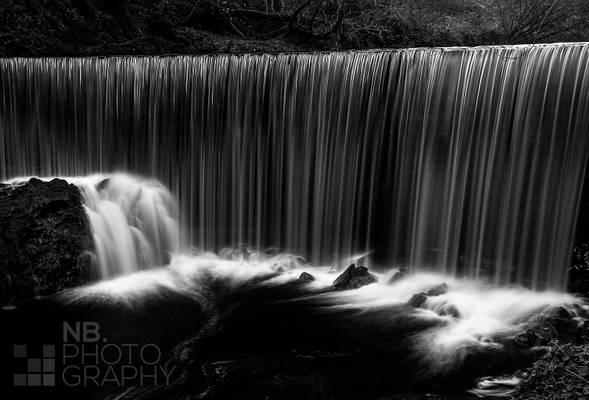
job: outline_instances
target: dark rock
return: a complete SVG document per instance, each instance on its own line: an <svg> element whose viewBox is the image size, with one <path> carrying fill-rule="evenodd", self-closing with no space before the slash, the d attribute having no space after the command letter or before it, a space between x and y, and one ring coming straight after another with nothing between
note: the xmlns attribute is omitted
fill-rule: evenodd
<svg viewBox="0 0 589 400"><path fill-rule="evenodd" d="M573 313L580 314L573 309L570 311L564 307L555 307L548 310L529 321L526 325L526 335L531 336L533 333L537 339L534 345L547 345L553 340L557 340L561 343L587 343L589 340L589 330L586 325L577 318ZM519 344L526 344L525 337L516 337Z"/></svg>
<svg viewBox="0 0 589 400"><path fill-rule="evenodd" d="M298 279L298 280L302 282L310 282L315 280L315 278L310 274L306 272L302 272Z"/></svg>
<svg viewBox="0 0 589 400"><path fill-rule="evenodd" d="M589 243L582 243L574 247L571 263L571 267L569 269L569 276L568 291L572 293L577 294L584 298L589 298Z"/></svg>
<svg viewBox="0 0 589 400"><path fill-rule="evenodd" d="M424 293L423 292L415 294L414 294L408 302L408 306L409 305L416 308L421 308L427 299L428 296Z"/></svg>
<svg viewBox="0 0 589 400"><path fill-rule="evenodd" d="M94 253L89 250L87 250L82 252L82 253L78 258L78 264L83 271L90 271L92 267L92 266L96 264L96 257L95 253Z"/></svg>
<svg viewBox="0 0 589 400"><path fill-rule="evenodd" d="M33 177L28 183L17 185L5 185L0 188L0 304L19 303L34 296L52 294L62 289L79 285L90 279L90 267L92 263L93 240L78 188L58 178L46 183Z"/></svg>
<svg viewBox="0 0 589 400"><path fill-rule="evenodd" d="M426 295L431 297L435 296L439 296L447 293L448 289L448 285L445 283L443 283L439 285L432 288L426 292Z"/></svg>
<svg viewBox="0 0 589 400"><path fill-rule="evenodd" d="M366 285L377 282L377 277L374 275L369 273L367 268L362 266L356 267L355 264L351 264L333 283L335 290L343 290L354 289L359 288Z"/></svg>
<svg viewBox="0 0 589 400"><path fill-rule="evenodd" d="M164 252L162 255L162 264L165 266L169 265L171 262L172 255L168 252Z"/></svg>
<svg viewBox="0 0 589 400"><path fill-rule="evenodd" d="M566 322L570 321L573 317L573 315L565 308L561 306L559 306L552 310L551 311L552 316L553 315L560 320L564 322Z"/></svg>
<svg viewBox="0 0 589 400"><path fill-rule="evenodd" d="M454 305L449 304L442 307L438 310L438 314L442 316L451 316L455 318L459 318L461 317L461 313L459 311Z"/></svg>
<svg viewBox="0 0 589 400"><path fill-rule="evenodd" d="M393 275L389 280L387 283L390 285L395 283L403 279L406 275L404 269L401 269Z"/></svg>
<svg viewBox="0 0 589 400"><path fill-rule="evenodd" d="M539 345L541 341L541 337L531 329L529 329L524 332L515 336L513 340L515 346L522 348L530 348Z"/></svg>
<svg viewBox="0 0 589 400"><path fill-rule="evenodd" d="M105 178L107 179L104 179L97 184L96 189L98 191L100 191L108 187L110 183L110 178Z"/></svg>
<svg viewBox="0 0 589 400"><path fill-rule="evenodd" d="M426 292L422 292L414 294L408 302L408 305L417 308L421 308L426 301L428 297L438 296L446 293L448 289L447 284L443 283L439 285L432 288ZM459 318L461 313L452 305L448 305L440 309L438 313L441 315L450 315L454 317Z"/></svg>

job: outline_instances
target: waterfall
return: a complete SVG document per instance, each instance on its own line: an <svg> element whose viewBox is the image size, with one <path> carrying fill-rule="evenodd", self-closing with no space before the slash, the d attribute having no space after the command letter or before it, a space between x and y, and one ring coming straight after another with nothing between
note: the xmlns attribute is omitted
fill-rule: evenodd
<svg viewBox="0 0 589 400"><path fill-rule="evenodd" d="M487 277L499 284L516 282L535 288L562 288L566 283L566 272L589 147L589 43L545 45L306 54L146 57L0 59L0 179L26 175L77 175L123 171L159 180L175 194L188 242L202 249L215 251L238 243L261 249L273 247L309 258L314 263L337 263L353 254L371 252L372 263L401 266L415 270L432 269L458 276Z"/></svg>
<svg viewBox="0 0 589 400"><path fill-rule="evenodd" d="M174 199L167 189L157 182L142 180L122 174L106 175L97 175L80 178L68 178L69 181L77 185L81 190L87 215L93 232L100 278L109 278L156 266L165 265L171 253L177 252L180 248L179 229L175 213L176 206Z"/></svg>

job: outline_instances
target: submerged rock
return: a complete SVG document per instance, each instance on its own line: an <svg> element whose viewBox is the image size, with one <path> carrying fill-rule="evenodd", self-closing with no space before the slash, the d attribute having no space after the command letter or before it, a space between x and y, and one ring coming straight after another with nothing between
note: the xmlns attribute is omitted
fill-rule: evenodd
<svg viewBox="0 0 589 400"><path fill-rule="evenodd" d="M378 280L376 276L368 272L367 268L362 266L356 267L355 264L351 264L333 283L335 290L343 290L354 289L374 283Z"/></svg>
<svg viewBox="0 0 589 400"><path fill-rule="evenodd" d="M48 182L33 178L26 183L18 185L0 185L0 305L15 304L37 295L49 295L62 289L79 285L89 280L93 246L93 240L78 188L58 178Z"/></svg>
<svg viewBox="0 0 589 400"><path fill-rule="evenodd" d="M306 272L302 272L298 279L298 280L302 282L310 282L315 280L314 276Z"/></svg>
<svg viewBox="0 0 589 400"><path fill-rule="evenodd" d="M462 314L460 312L457 307L451 304L449 304L442 307L438 310L438 314L441 316L451 316L455 318L461 318Z"/></svg>
<svg viewBox="0 0 589 400"><path fill-rule="evenodd" d="M418 293L414 294L408 302L408 306L409 305L416 308L421 308L427 299L429 297L425 294L427 293L420 292L422 293Z"/></svg>
<svg viewBox="0 0 589 400"><path fill-rule="evenodd" d="M387 283L388 284L390 285L395 283L405 278L406 274L403 268L401 268L401 269L391 276Z"/></svg>
<svg viewBox="0 0 589 400"><path fill-rule="evenodd" d="M445 283L443 283L430 289L426 292L426 295L431 297L435 296L439 296L447 293L448 289L448 285Z"/></svg>
<svg viewBox="0 0 589 400"><path fill-rule="evenodd" d="M445 282L430 289L426 292L422 292L414 294L408 302L407 305L417 308L421 308L429 297L433 297L442 295L448 292L448 286ZM451 305L448 305L441 308L438 312L439 315L450 315L459 319L460 313L456 307Z"/></svg>
<svg viewBox="0 0 589 400"><path fill-rule="evenodd" d="M109 178L105 178L97 184L96 189L97 191L101 191L105 189L110 185L111 179Z"/></svg>

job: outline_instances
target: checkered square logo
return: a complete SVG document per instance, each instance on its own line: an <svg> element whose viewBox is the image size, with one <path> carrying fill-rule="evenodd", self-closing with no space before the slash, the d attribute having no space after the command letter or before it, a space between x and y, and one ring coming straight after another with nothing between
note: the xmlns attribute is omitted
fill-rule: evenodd
<svg viewBox="0 0 589 400"><path fill-rule="evenodd" d="M27 386L31 387L40 386L55 386L55 345L43 345L41 353L34 354L42 357L30 357L30 350L27 345L19 344L13 346L13 357L16 359L26 359L26 373L13 374L13 386Z"/></svg>

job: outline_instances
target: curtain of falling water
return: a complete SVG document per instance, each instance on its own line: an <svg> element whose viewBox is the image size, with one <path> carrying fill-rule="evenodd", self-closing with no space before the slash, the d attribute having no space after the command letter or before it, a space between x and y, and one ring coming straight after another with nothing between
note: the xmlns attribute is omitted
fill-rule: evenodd
<svg viewBox="0 0 589 400"><path fill-rule="evenodd" d="M275 247L309 257L314 263L334 262L357 252L372 251L385 264L401 264L414 269L429 267L458 275L491 276L498 283L517 282L538 288L563 286L589 146L589 44L457 49L429 49L322 54L171 57L136 57L0 60L0 179L23 175L74 175L121 170L157 178L178 195L188 242L207 251L241 243L260 248Z"/></svg>

